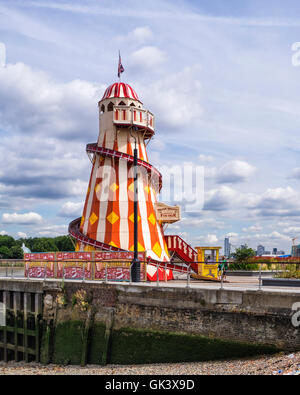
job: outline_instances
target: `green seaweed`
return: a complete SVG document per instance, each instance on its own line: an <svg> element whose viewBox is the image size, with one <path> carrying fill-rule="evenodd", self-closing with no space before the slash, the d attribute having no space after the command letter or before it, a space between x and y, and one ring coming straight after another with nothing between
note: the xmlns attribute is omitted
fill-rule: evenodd
<svg viewBox="0 0 300 395"><path fill-rule="evenodd" d="M55 330L54 349L53 358L52 362L56 364L64 364L62 365L74 364L78 365L81 363L82 349L83 344L82 339L82 322L78 321L69 321L58 324Z"/></svg>
<svg viewBox="0 0 300 395"><path fill-rule="evenodd" d="M270 345L251 344L226 340L215 339L196 335L181 334L126 328L114 330L112 335L111 356L110 364L138 364L157 363L196 362L239 358L278 353L279 349L274 346Z"/></svg>

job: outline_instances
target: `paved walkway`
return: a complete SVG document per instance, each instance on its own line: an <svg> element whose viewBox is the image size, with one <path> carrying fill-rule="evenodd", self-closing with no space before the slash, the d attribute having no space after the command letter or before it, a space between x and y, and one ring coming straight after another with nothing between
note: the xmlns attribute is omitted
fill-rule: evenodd
<svg viewBox="0 0 300 395"><path fill-rule="evenodd" d="M235 290L239 291L252 290L259 290L259 277L247 276L228 276L226 281L223 285L223 289L228 290ZM178 287L182 288L187 287L188 283L185 275L181 275L179 279L166 282L162 281L158 283L156 282L139 283L138 285L141 286ZM189 283L189 288L210 289L221 289L221 284L217 282L202 281L191 279ZM0 279L10 278L19 279L25 279L23 269L21 268L15 268L12 276L12 271L4 268L0 268ZM265 286L260 289L266 292L277 292L300 293L300 288L294 287L267 287ZM108 282L110 284L118 284L127 285L130 283ZM65 282L75 281L80 282L83 280L72 280L66 279ZM84 281L87 283L99 283L99 281ZM44 279L29 279L35 281L44 281ZM47 278L47 281L58 281L60 280L55 280Z"/></svg>

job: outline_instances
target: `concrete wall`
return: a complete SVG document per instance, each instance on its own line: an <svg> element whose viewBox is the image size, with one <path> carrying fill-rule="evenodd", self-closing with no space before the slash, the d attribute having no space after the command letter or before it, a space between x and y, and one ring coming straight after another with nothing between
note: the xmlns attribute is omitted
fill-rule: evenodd
<svg viewBox="0 0 300 395"><path fill-rule="evenodd" d="M95 320L99 322L106 322L108 312L113 308L114 314L114 328L128 327L132 328L168 331L216 337L222 339L246 341L252 343L272 344L282 348L300 349L300 333L298 328L293 327L291 320L293 314L292 305L300 300L300 294L270 292L213 290L160 287L94 284L65 283L65 290L69 301L77 290L85 290L96 311ZM56 294L60 284L48 283L44 290L44 294ZM68 309L58 309L58 321L64 320L65 314L69 316Z"/></svg>
<svg viewBox="0 0 300 395"><path fill-rule="evenodd" d="M300 331L292 325L291 318L293 314L292 305L300 300L300 294L251 291L239 291L177 288L136 285L89 284L76 282L65 282L63 286L61 282L49 281L44 282L15 280L0 281L0 290L12 290L16 292L35 292L43 294L43 311L42 316L44 324L43 333L42 352L45 363L51 361L51 349L56 350L63 341L55 341L55 330L74 322L74 335L79 337L82 344L81 364L85 364L88 359L89 342L91 341L89 333L97 327L102 334L101 353L104 364L108 359L110 335L126 329L142 331L146 334L151 331L189 336L202 336L206 338L255 345L271 345L279 349L300 350ZM80 335L75 331L80 327Z"/></svg>

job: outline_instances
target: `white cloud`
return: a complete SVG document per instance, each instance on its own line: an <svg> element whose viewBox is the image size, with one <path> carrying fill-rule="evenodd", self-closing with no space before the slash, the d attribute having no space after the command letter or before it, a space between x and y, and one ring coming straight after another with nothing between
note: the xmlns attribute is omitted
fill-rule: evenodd
<svg viewBox="0 0 300 395"><path fill-rule="evenodd" d="M300 169L299 167L294 169L293 168L292 175L293 177L297 179L300 179Z"/></svg>
<svg viewBox="0 0 300 395"><path fill-rule="evenodd" d="M219 183L236 183L245 181L255 173L256 169L255 167L244 161L237 160L233 160L224 164L219 170L217 175L217 179Z"/></svg>
<svg viewBox="0 0 300 395"><path fill-rule="evenodd" d="M257 197L257 201L253 204L253 208L257 209L256 214L266 216L274 216L281 217L300 216L300 193L289 186L284 188L269 188L262 195Z"/></svg>
<svg viewBox="0 0 300 395"><path fill-rule="evenodd" d="M43 219L41 215L38 214L33 212L29 212L29 213L20 214L16 213L11 214L9 213L4 213L2 216L2 222L6 224L20 224L24 225L37 224L41 223Z"/></svg>
<svg viewBox="0 0 300 395"><path fill-rule="evenodd" d="M258 232L262 230L262 227L259 225L253 225L246 228L243 228L242 231L246 233L252 232L256 233L254 232Z"/></svg>
<svg viewBox="0 0 300 395"><path fill-rule="evenodd" d="M191 125L195 126L195 122L202 118L203 112L201 93L201 83L198 78L201 67L197 65L192 67L185 67L182 71L173 73L165 73L164 78L148 84L146 86L137 84L138 91L142 93L143 99L154 113L159 123L173 128L172 133L176 131L182 133L182 128Z"/></svg>
<svg viewBox="0 0 300 395"><path fill-rule="evenodd" d="M146 46L132 53L130 58L130 62L133 67L135 67L142 68L147 70L155 68L161 65L165 62L167 58L165 53L161 50L158 48L154 46Z"/></svg>
<svg viewBox="0 0 300 395"><path fill-rule="evenodd" d="M283 233L287 234L296 235L300 235L300 227L298 226L291 226L283 229Z"/></svg>
<svg viewBox="0 0 300 395"><path fill-rule="evenodd" d="M138 27L135 29L133 31L130 35L131 37L139 42L144 42L153 38L153 34L151 30L148 26L144 26L142 27Z"/></svg>
<svg viewBox="0 0 300 395"><path fill-rule="evenodd" d="M113 8L102 6L98 6L93 3L85 5L80 4L52 2L39 1L39 2L28 1L19 4L23 6L30 6L54 9L87 15L102 15L108 17L116 16L122 18L133 18L158 19L160 24L164 24L161 19L176 21L186 20L187 23L196 22L197 24L210 23L215 25L220 24L237 26L256 27L266 27L270 28L279 27L300 27L300 19L288 17L249 17L210 15L204 13L192 12L186 7L178 9L167 7L158 10L133 7L128 7L127 2L124 9L122 6ZM168 5L168 2L158 3L159 7L162 8L164 4ZM175 6L178 7L178 2ZM137 5L137 3L132 4Z"/></svg>
<svg viewBox="0 0 300 395"><path fill-rule="evenodd" d="M0 129L6 129L8 133L1 136L0 157L0 185L2 208L10 208L16 210L20 208L19 199L26 199L59 199L71 196L81 197L85 192L90 164L86 157L84 149L86 142L96 140L98 132L97 127L97 102L101 94L96 85L85 81L76 80L69 82L61 83L54 80L46 73L31 68L21 63L13 64L8 64L6 68L0 68Z"/></svg>
<svg viewBox="0 0 300 395"><path fill-rule="evenodd" d="M199 161L203 163L209 163L213 161L213 157L212 156L200 154L198 157Z"/></svg>
<svg viewBox="0 0 300 395"><path fill-rule="evenodd" d="M43 227L38 230L37 235L40 237L55 237L63 235L66 235L68 232L68 226L67 224L65 225L51 225Z"/></svg>
<svg viewBox="0 0 300 395"><path fill-rule="evenodd" d="M214 189L209 190L206 195L205 205L204 209L209 210L227 210L231 207L241 203L241 194L234 189L228 186L221 186L220 188Z"/></svg>
<svg viewBox="0 0 300 395"><path fill-rule="evenodd" d="M215 246L218 241L218 237L214 234L208 234L205 238L204 236L204 241L210 245L214 245Z"/></svg>
<svg viewBox="0 0 300 395"><path fill-rule="evenodd" d="M2 230L1 232L0 230L0 234L1 236L8 235L8 233L6 231Z"/></svg>
<svg viewBox="0 0 300 395"><path fill-rule="evenodd" d="M18 232L17 235L20 239L21 238L26 239L27 238L27 234L23 232Z"/></svg>
<svg viewBox="0 0 300 395"><path fill-rule="evenodd" d="M203 227L208 228L206 227L217 229L223 229L225 224L223 224L225 223L214 218L200 218L186 217L181 219L180 224L182 226L189 226L203 228Z"/></svg>
<svg viewBox="0 0 300 395"><path fill-rule="evenodd" d="M0 68L0 102L1 106L0 123L0 127L16 132L20 132L32 135L33 134L48 138L58 137L63 138L82 139L83 134L87 137L86 130L94 131L97 114L97 102L100 96L99 88L104 91L104 86L99 87L87 81L75 80L65 83L57 82L46 73L39 70L35 70L21 62L16 64L8 64L6 68Z"/></svg>
<svg viewBox="0 0 300 395"><path fill-rule="evenodd" d="M82 215L83 206L83 202L73 203L75 202L66 202L62 207L58 215L64 217L68 217L73 218L78 217Z"/></svg>
<svg viewBox="0 0 300 395"><path fill-rule="evenodd" d="M240 235L239 234L234 232L229 232L231 233L227 233L225 236L225 237L232 238L236 238Z"/></svg>

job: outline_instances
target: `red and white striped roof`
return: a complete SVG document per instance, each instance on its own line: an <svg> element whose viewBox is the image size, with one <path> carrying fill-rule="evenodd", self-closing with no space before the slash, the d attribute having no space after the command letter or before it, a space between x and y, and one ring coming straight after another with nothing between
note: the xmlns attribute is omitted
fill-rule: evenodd
<svg viewBox="0 0 300 395"><path fill-rule="evenodd" d="M105 99L114 98L127 98L137 100L139 101L138 95L130 85L123 83L115 83L113 84L107 88L101 101Z"/></svg>

